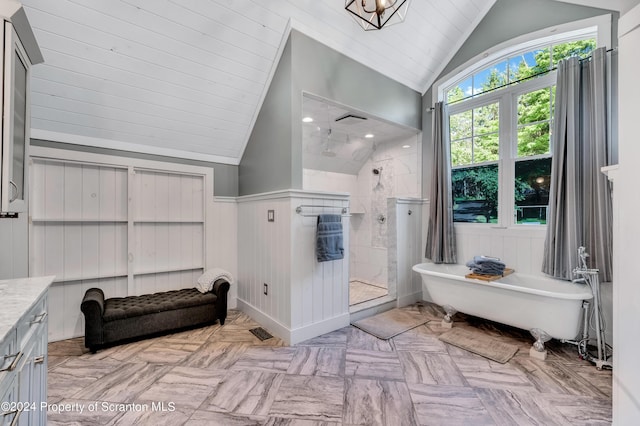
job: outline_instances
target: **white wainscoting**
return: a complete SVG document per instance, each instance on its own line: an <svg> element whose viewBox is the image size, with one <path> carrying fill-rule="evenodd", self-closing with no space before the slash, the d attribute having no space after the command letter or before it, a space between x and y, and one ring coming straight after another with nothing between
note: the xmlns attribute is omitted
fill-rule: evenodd
<svg viewBox="0 0 640 426"><path fill-rule="evenodd" d="M221 268L231 273L235 280L232 284L228 296L228 308L233 309L237 307L238 285L238 211L237 202L235 197L214 197L212 208L207 209L207 257L206 262L207 268Z"/></svg>
<svg viewBox="0 0 640 426"><path fill-rule="evenodd" d="M389 287L390 293L395 289L398 307L406 306L422 299L421 276L412 270L412 266L422 261L424 249L422 242L422 211L428 207L422 199L392 198L387 201L389 214L388 229L396 231L389 234L389 258L388 262L389 276Z"/></svg>
<svg viewBox="0 0 640 426"><path fill-rule="evenodd" d="M521 226L506 228L501 228L476 224L455 224L458 263L463 264L472 259L474 255L485 255L499 257L511 268L520 273L543 276L541 271L545 239L546 227L542 226ZM426 242L429 215L429 202L426 200L422 213L422 221L424 225L422 231L422 242L423 252Z"/></svg>
<svg viewBox="0 0 640 426"><path fill-rule="evenodd" d="M541 271L546 228L537 226L512 228L503 229L490 227L469 225L455 225L458 260L458 263L463 264L472 259L476 255L485 255L497 257L503 260L507 266L520 273L532 275L544 275Z"/></svg>
<svg viewBox="0 0 640 426"><path fill-rule="evenodd" d="M348 300L349 220L343 220L345 256L342 260L318 263L315 257L315 232L318 213L339 213L339 209L323 208L323 206L349 207L348 195L316 192L287 190L238 198L238 307L247 313L290 345L345 326L349 324ZM310 205L319 207L304 207L302 212L313 216L305 217L296 213L296 206ZM267 221L268 210L273 210L274 222ZM264 295L264 284L268 284L268 294Z"/></svg>

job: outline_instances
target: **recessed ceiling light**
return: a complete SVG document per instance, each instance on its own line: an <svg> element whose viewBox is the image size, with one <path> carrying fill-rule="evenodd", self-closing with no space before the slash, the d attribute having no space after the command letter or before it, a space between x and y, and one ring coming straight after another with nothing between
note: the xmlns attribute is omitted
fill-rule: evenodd
<svg viewBox="0 0 640 426"><path fill-rule="evenodd" d="M310 123L313 122L313 118L311 117L305 117L301 120L306 123Z"/></svg>
<svg viewBox="0 0 640 426"><path fill-rule="evenodd" d="M366 138L373 138L374 136L374 134L368 133L370 134L366 134L365 137Z"/></svg>
<svg viewBox="0 0 640 426"><path fill-rule="evenodd" d="M410 148L410 146L411 145L406 144L401 147L405 149Z"/></svg>

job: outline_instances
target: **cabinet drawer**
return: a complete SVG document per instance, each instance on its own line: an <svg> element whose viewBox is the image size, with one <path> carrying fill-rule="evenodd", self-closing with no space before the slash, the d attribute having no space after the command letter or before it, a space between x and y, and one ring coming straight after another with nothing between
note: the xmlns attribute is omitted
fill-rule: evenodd
<svg viewBox="0 0 640 426"><path fill-rule="evenodd" d="M41 297L27 313L23 315L17 325L17 341L19 348L23 348L26 342L35 331L40 327L44 327L47 320L47 298L45 296Z"/></svg>
<svg viewBox="0 0 640 426"><path fill-rule="evenodd" d="M17 366L21 356L17 348L16 329L12 328L5 338L0 344L0 371L0 383L0 395L5 391L5 385L12 381L9 378Z"/></svg>

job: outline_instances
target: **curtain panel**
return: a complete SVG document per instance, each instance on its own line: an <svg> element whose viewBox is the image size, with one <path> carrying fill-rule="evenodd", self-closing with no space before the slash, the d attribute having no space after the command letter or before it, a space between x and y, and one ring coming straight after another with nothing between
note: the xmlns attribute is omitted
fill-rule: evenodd
<svg viewBox="0 0 640 426"><path fill-rule="evenodd" d="M612 278L612 210L611 189L607 177L599 170L608 163L609 142L607 136L607 105L606 52L603 47L594 51L590 60L581 61L575 57L561 61L558 66L553 133L554 137L548 221L542 272L558 278L569 280L573 278L573 269L578 266L577 248L583 245L590 255L589 266L600 270L600 279L609 282Z"/></svg>
<svg viewBox="0 0 640 426"><path fill-rule="evenodd" d="M430 193L429 197L430 203L427 239L425 251L425 257L436 263L457 263L457 258L453 218L453 206L451 180L451 166L448 121L445 107L442 102L437 102L434 109L434 122L432 152L433 164L430 185Z"/></svg>

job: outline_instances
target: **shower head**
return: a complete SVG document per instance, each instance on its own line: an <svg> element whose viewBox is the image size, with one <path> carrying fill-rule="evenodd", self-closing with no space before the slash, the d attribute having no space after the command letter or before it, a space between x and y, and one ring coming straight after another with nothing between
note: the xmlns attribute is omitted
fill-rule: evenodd
<svg viewBox="0 0 640 426"><path fill-rule="evenodd" d="M379 175L381 173L382 169L382 167L378 167L380 168L374 168L372 171L374 175Z"/></svg>

